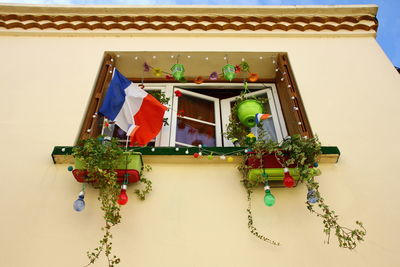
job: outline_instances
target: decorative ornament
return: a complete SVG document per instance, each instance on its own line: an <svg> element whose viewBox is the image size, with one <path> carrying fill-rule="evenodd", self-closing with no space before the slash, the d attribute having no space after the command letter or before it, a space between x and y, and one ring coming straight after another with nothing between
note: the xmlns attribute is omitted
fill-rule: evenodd
<svg viewBox="0 0 400 267"><path fill-rule="evenodd" d="M189 154L189 150L187 149L186 148L185 154Z"/></svg>
<svg viewBox="0 0 400 267"><path fill-rule="evenodd" d="M218 73L216 72L212 72L209 77L210 80L217 80L218 78Z"/></svg>
<svg viewBox="0 0 400 267"><path fill-rule="evenodd" d="M143 71L145 72L149 72L150 70L150 66L146 63L148 62L144 62L143 67L144 68Z"/></svg>
<svg viewBox="0 0 400 267"><path fill-rule="evenodd" d="M193 156L195 158L197 158L201 155L198 153L194 153Z"/></svg>
<svg viewBox="0 0 400 267"><path fill-rule="evenodd" d="M259 77L257 73L250 73L249 78L248 76L248 80L251 82L255 82L258 81Z"/></svg>
<svg viewBox="0 0 400 267"><path fill-rule="evenodd" d="M203 76L199 76L193 81L197 84L202 84L204 81L202 77Z"/></svg>
<svg viewBox="0 0 400 267"><path fill-rule="evenodd" d="M249 68L249 64L247 62L243 61L240 65L242 71L244 72L248 72L250 67Z"/></svg>
<svg viewBox="0 0 400 267"><path fill-rule="evenodd" d="M143 85L142 83L138 85L139 88L144 89L145 88L144 83Z"/></svg>
<svg viewBox="0 0 400 267"><path fill-rule="evenodd" d="M257 113L255 116L255 122L257 126L261 121L262 121L272 117L272 115L270 114L265 114Z"/></svg>
<svg viewBox="0 0 400 267"><path fill-rule="evenodd" d="M182 96L182 92L179 90L175 90L174 94L175 94L176 97L181 97Z"/></svg>
<svg viewBox="0 0 400 267"><path fill-rule="evenodd" d="M251 145L255 143L256 141L256 136L252 133L250 131L250 133L246 135L245 143L250 146Z"/></svg>
<svg viewBox="0 0 400 267"><path fill-rule="evenodd" d="M223 74L225 79L229 80L230 81L231 81L236 77L235 68L234 66L230 64L226 64L222 69Z"/></svg>
<svg viewBox="0 0 400 267"><path fill-rule="evenodd" d="M184 110L180 110L179 112L178 110L177 116L182 117L184 116Z"/></svg>
<svg viewBox="0 0 400 267"><path fill-rule="evenodd" d="M74 210L78 212L82 211L85 207L84 195L84 191L81 191L78 196L78 197L79 198L74 201L73 206Z"/></svg>
<svg viewBox="0 0 400 267"><path fill-rule="evenodd" d="M126 193L127 185L125 184L124 183L121 187L121 191L119 196L118 197L117 203L120 205L125 205L128 201L128 197Z"/></svg>
<svg viewBox="0 0 400 267"><path fill-rule="evenodd" d="M73 171L73 166L68 166L67 170L68 168L68 171L71 171L69 172Z"/></svg>
<svg viewBox="0 0 400 267"><path fill-rule="evenodd" d="M107 121L109 120L105 118L104 121L104 127L107 127L107 129L110 125L109 121Z"/></svg>
<svg viewBox="0 0 400 267"><path fill-rule="evenodd" d="M172 75L175 79L175 80L179 81L184 80L184 72L185 70L183 64L182 64L176 63L178 64L175 64L171 67Z"/></svg>
<svg viewBox="0 0 400 267"><path fill-rule="evenodd" d="M213 155L211 154L206 157L210 160L214 159L213 158Z"/></svg>
<svg viewBox="0 0 400 267"><path fill-rule="evenodd" d="M220 158L222 160L226 160L226 159L225 155L221 155Z"/></svg>
<svg viewBox="0 0 400 267"><path fill-rule="evenodd" d="M270 190L270 188L267 184L264 188L265 192L264 201L265 205L270 207L274 205L276 201L275 202L275 198L272 194Z"/></svg>
<svg viewBox="0 0 400 267"><path fill-rule="evenodd" d="M233 156L232 158L231 156L227 158L227 162L231 163L232 162L234 161Z"/></svg>
<svg viewBox="0 0 400 267"><path fill-rule="evenodd" d="M284 169L284 174L283 183L285 187L290 188L294 186L295 182L294 178L290 175L289 170L286 166Z"/></svg>
<svg viewBox="0 0 400 267"><path fill-rule="evenodd" d="M319 166L318 163L319 162L316 162L312 165L316 168Z"/></svg>
<svg viewBox="0 0 400 267"><path fill-rule="evenodd" d="M235 65L235 73L240 73L241 71L241 69L239 65Z"/></svg>
<svg viewBox="0 0 400 267"><path fill-rule="evenodd" d="M315 204L318 200L317 196L316 195L316 191L312 189L309 189L307 195L307 201L311 204Z"/></svg>
<svg viewBox="0 0 400 267"><path fill-rule="evenodd" d="M247 127L251 128L255 126L256 124L255 119L255 115L258 113L263 113L263 106L261 103L254 99L249 99L242 102L238 105L237 115L241 123Z"/></svg>
<svg viewBox="0 0 400 267"><path fill-rule="evenodd" d="M153 74L157 77L161 77L162 76L162 72L160 68L153 68Z"/></svg>
<svg viewBox="0 0 400 267"><path fill-rule="evenodd" d="M173 80L173 77L169 74L168 73L165 77L165 79L169 80Z"/></svg>

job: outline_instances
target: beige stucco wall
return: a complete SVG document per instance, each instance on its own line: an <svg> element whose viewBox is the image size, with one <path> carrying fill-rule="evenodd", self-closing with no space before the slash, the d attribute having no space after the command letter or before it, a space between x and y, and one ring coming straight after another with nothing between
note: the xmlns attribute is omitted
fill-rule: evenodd
<svg viewBox="0 0 400 267"><path fill-rule="evenodd" d="M325 245L321 219L309 214L304 204L306 191L304 185L291 189L274 189L277 204L273 208L264 207L262 187L256 192L253 203L255 222L261 232L283 244L279 247L271 246L253 237L247 230L246 198L235 164L196 164L154 163L149 177L154 181L154 190L144 203L136 200L131 187L128 191L131 200L122 210L123 222L114 229L114 249L122 259L121 266L157 267L162 266L224 267L265 266L400 266L398 239L400 232L399 196L400 176L397 169L400 147L398 136L400 129L400 77L375 41L373 37L335 38L322 37L292 38L262 37L243 38L233 37L187 37L178 39L171 37L89 38L85 37L24 37L2 36L0 40L1 75L0 88L1 161L0 200L2 213L0 223L0 266L55 266L60 267L83 266L87 261L85 252L95 247L101 235L102 220L94 189L88 189L86 196L86 210L81 213L73 212L72 205L81 187L63 165L53 165L50 154L55 145L72 145L76 138L104 51L284 51L288 52L313 130L318 134L323 144L338 146L342 153L338 164L321 164L322 176L318 177L325 200L339 213L342 223L351 227L357 219L363 221L368 231L366 241L353 252L338 248L334 237L329 245Z"/></svg>

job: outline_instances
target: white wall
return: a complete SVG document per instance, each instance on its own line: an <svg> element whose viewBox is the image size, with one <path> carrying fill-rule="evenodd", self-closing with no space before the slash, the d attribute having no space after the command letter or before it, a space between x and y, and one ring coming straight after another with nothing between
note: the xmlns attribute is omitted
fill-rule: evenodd
<svg viewBox="0 0 400 267"><path fill-rule="evenodd" d="M0 161L2 165L0 196L2 215L0 234L1 266L82 266L87 262L85 252L95 247L101 235L102 220L94 189L89 189L86 195L87 205L84 212L78 214L71 209L81 187L63 165L53 165L50 154L55 145L72 145L78 133L81 121L94 84L104 51L284 51L288 53L312 127L324 145L338 146L342 153L338 164L322 164L321 190L326 200L339 214L343 224L353 227L356 219L363 221L368 232L365 240L354 253L338 248L334 237L329 245L323 245L322 221L306 211L305 202L306 189L302 186L292 189L274 189L277 202L273 208L264 207L262 187L257 191L253 202L255 222L261 232L282 243L281 247L273 247L254 238L247 230L246 198L235 164L173 164L171 159L165 164L155 163L149 177L154 181L154 190L145 202L136 201L133 190L129 189L130 203L122 208L123 222L114 229L114 249L122 259L121 266L194 266L199 267L208 266L396 266L400 266L398 241L400 216L398 211L400 176L396 170L400 145L398 138L400 125L398 100L400 96L400 77L373 38L366 37L348 38L290 38L254 37L250 38L218 37L153 38L51 37L3 37L0 42L1 73L0 77L1 149Z"/></svg>

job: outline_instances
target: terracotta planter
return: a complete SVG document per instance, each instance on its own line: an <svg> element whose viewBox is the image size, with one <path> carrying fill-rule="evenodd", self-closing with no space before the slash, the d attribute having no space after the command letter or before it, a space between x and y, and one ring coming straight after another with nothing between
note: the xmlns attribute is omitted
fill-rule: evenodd
<svg viewBox="0 0 400 267"><path fill-rule="evenodd" d="M262 104L256 100L252 99L251 99L243 101L239 104L238 108L237 115L241 123L247 127L251 128L255 126L256 124L255 119L255 115L258 113L264 113L263 110L264 110Z"/></svg>
<svg viewBox="0 0 400 267"><path fill-rule="evenodd" d="M132 183L136 182L140 180L140 172L143 166L142 157L140 153L134 152L128 154L128 156L124 155L120 158L118 162L117 167L114 171L117 173L117 183L123 183L127 175L128 183ZM84 167L84 162L83 162L75 158L75 168L72 172L76 180L81 183L85 182L87 178L88 172Z"/></svg>

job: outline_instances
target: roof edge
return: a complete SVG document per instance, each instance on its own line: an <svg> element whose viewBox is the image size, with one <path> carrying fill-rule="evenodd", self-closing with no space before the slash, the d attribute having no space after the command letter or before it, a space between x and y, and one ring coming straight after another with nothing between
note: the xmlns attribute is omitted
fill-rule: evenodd
<svg viewBox="0 0 400 267"><path fill-rule="evenodd" d="M138 6L128 5L109 5L99 6L77 5L48 5L26 4L0 4L0 14L32 14L61 15L65 14L86 15L179 15L186 16L191 15L226 16L317 16L354 16L367 15L376 16L378 10L378 6L373 4L367 5L314 5L304 6L300 5L280 6L267 6L263 5L253 6L229 6L223 5L219 6L197 5L178 5L152 6L142 5Z"/></svg>

